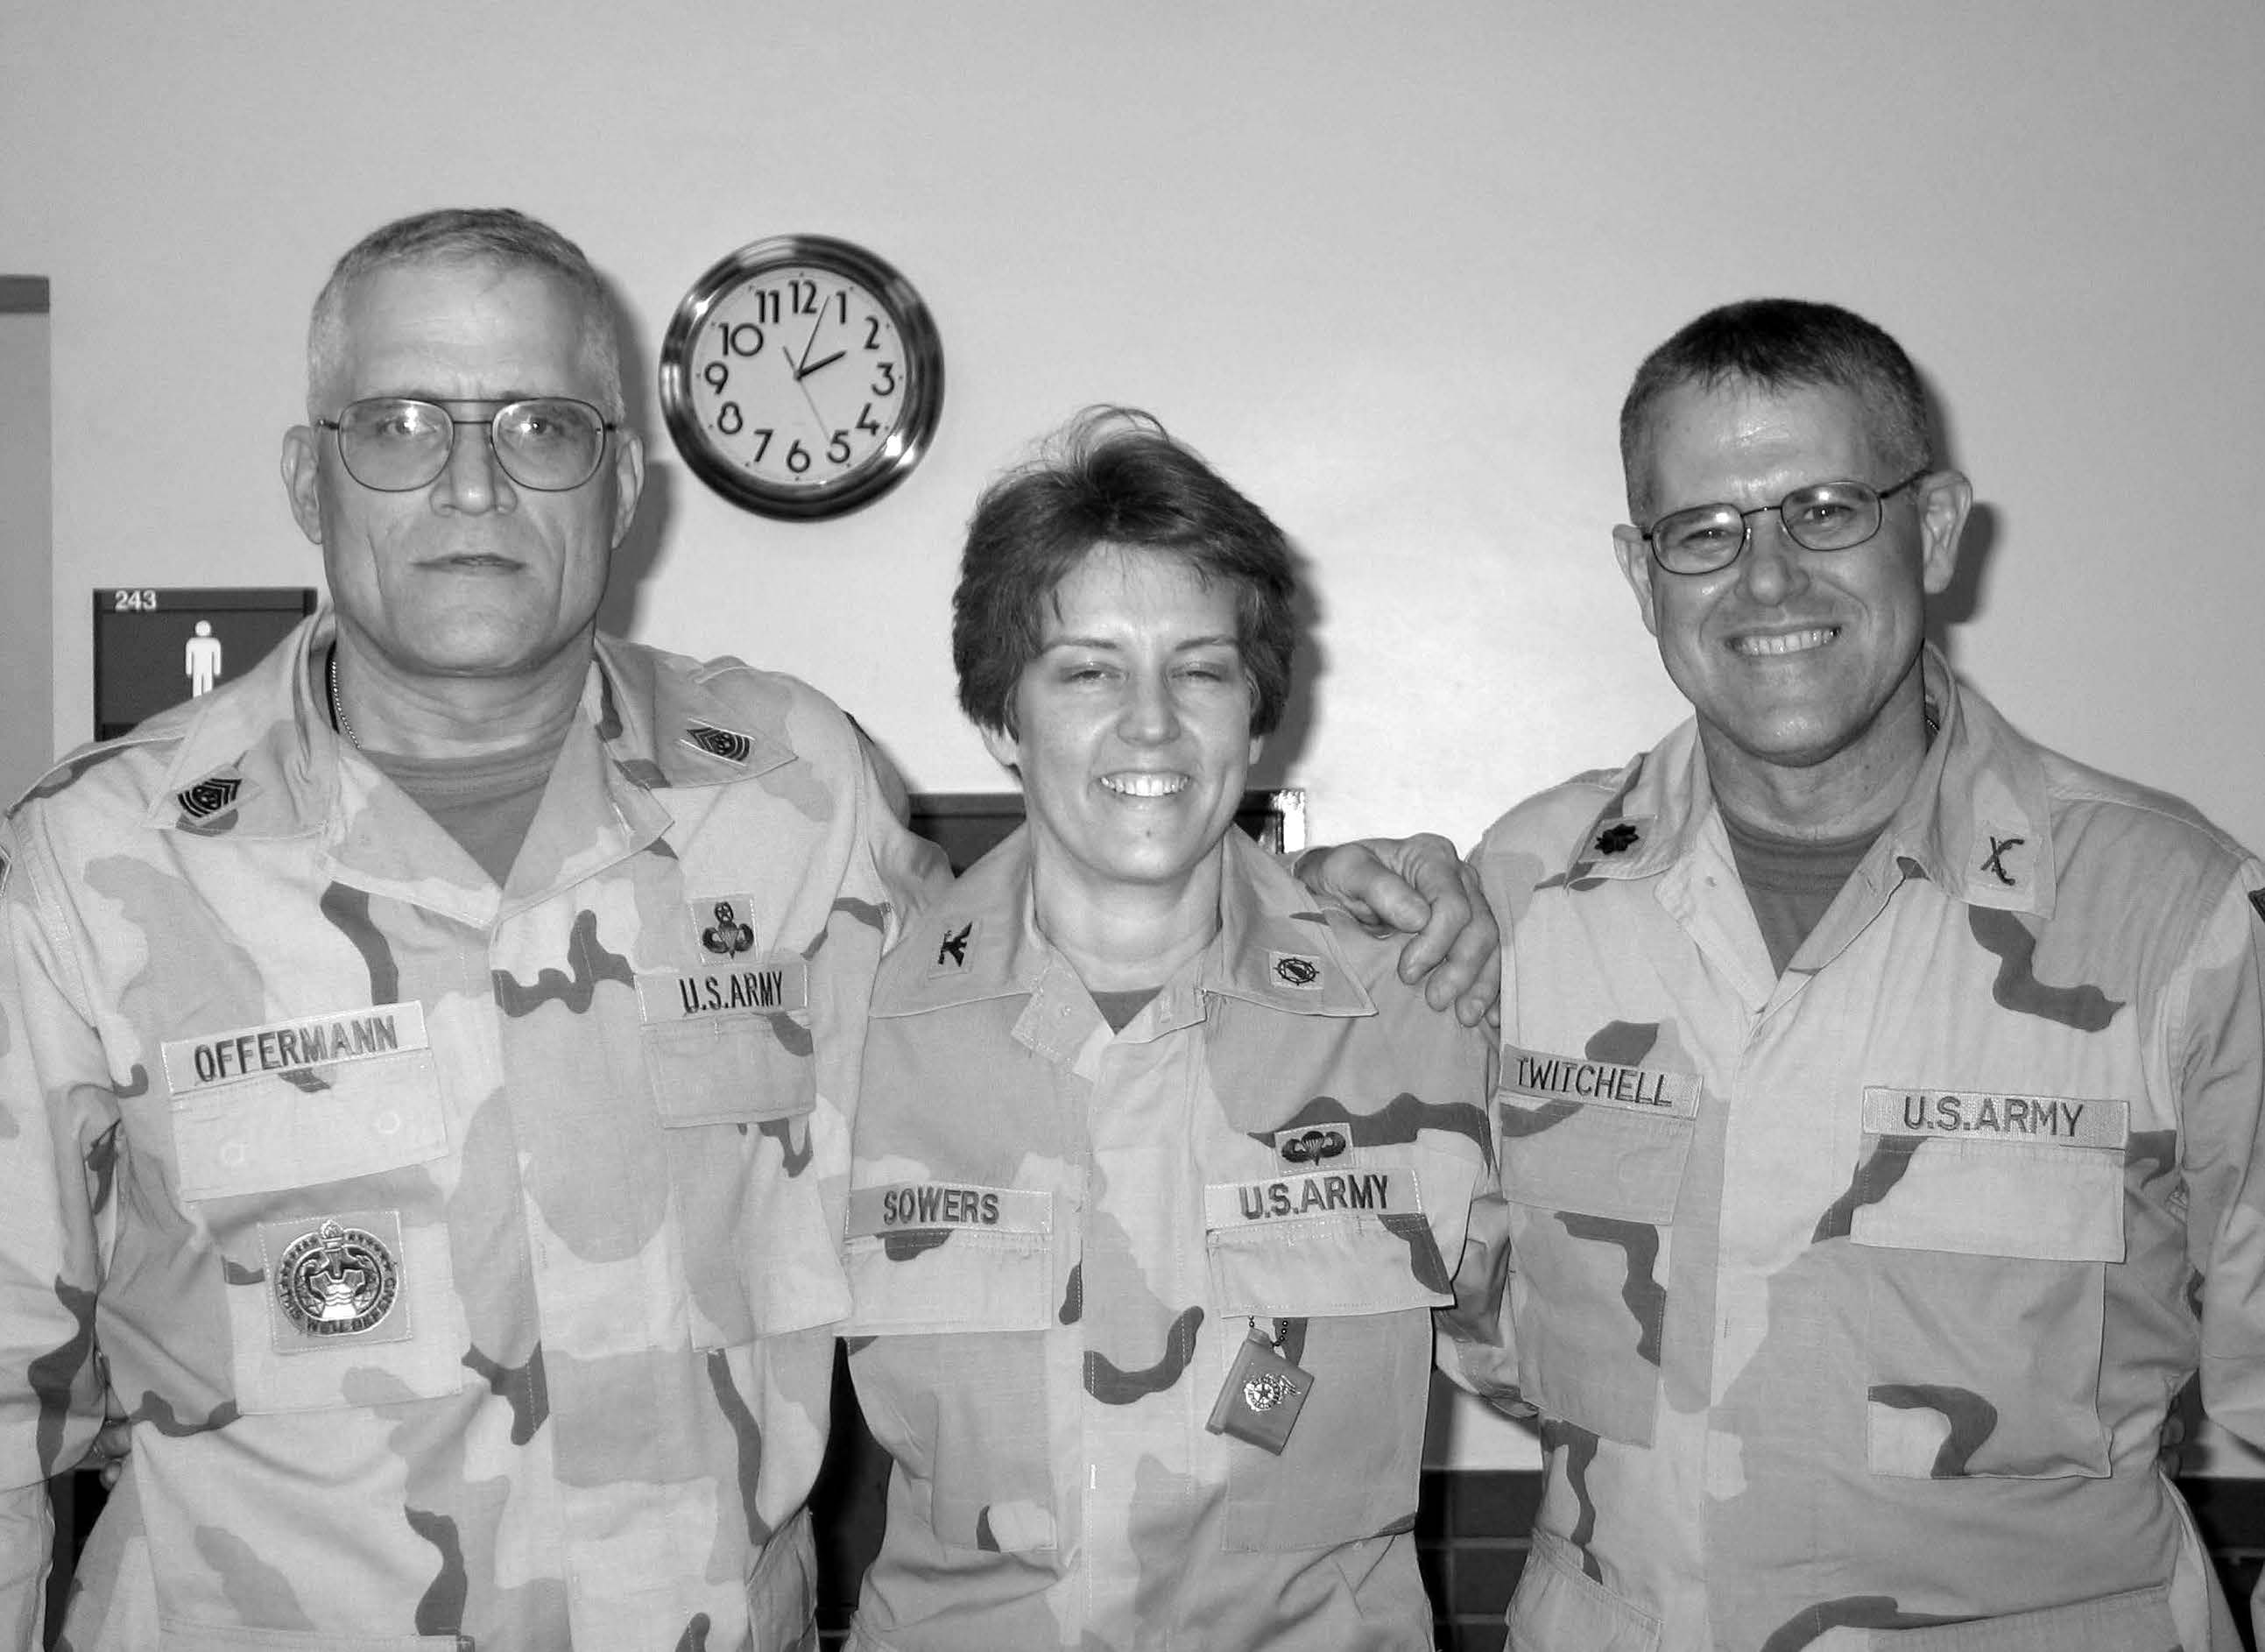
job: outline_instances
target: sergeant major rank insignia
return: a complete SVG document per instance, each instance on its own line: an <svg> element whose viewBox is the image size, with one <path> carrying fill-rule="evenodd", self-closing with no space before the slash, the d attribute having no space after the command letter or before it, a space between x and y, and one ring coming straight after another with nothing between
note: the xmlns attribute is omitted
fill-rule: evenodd
<svg viewBox="0 0 2265 1652"><path fill-rule="evenodd" d="M208 776L176 793L176 802L185 818L191 821L201 822L230 808L236 801L242 784L240 778L233 775L223 774Z"/></svg>
<svg viewBox="0 0 2265 1652"><path fill-rule="evenodd" d="M710 725L696 724L688 726L681 738L685 743L710 755L739 764L747 763L752 750L752 742L747 735Z"/></svg>

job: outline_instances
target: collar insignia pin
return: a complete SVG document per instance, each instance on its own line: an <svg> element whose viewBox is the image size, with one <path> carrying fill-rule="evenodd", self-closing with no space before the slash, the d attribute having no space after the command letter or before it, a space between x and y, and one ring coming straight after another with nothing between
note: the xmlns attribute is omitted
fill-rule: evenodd
<svg viewBox="0 0 2265 1652"><path fill-rule="evenodd" d="M233 804L241 789L241 778L232 775L208 776L176 794L176 801L182 813L190 819L200 821L223 811Z"/></svg>
<svg viewBox="0 0 2265 1652"><path fill-rule="evenodd" d="M743 764L748 761L753 744L747 735L705 724L692 724L688 727L684 738L687 743L709 754L736 763Z"/></svg>
<svg viewBox="0 0 2265 1652"><path fill-rule="evenodd" d="M1318 960L1303 955L1275 954L1272 962L1273 972L1281 982L1294 988L1313 989L1319 982L1322 972Z"/></svg>
<svg viewBox="0 0 2265 1652"><path fill-rule="evenodd" d="M1620 855L1635 847L1640 841L1639 829L1632 823L1623 820L1607 826L1599 833L1593 842L1597 854L1608 856Z"/></svg>
<svg viewBox="0 0 2265 1652"><path fill-rule="evenodd" d="M1982 870L1993 875L2005 886L2014 886L2018 879L2006 869L2003 859L2006 853L2025 844L2026 839L2020 836L1999 837L1988 833L1991 848L1982 864Z"/></svg>

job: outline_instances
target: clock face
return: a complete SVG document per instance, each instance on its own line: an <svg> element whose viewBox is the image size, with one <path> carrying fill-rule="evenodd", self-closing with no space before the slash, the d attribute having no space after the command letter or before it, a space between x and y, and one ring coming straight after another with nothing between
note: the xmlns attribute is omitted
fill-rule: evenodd
<svg viewBox="0 0 2265 1652"><path fill-rule="evenodd" d="M724 260L696 282L677 310L662 350L661 396L670 431L688 464L717 491L750 509L790 519L832 515L868 502L901 479L923 453L941 410L942 359L933 324L915 292L888 265L848 244L810 236L758 243Z"/></svg>

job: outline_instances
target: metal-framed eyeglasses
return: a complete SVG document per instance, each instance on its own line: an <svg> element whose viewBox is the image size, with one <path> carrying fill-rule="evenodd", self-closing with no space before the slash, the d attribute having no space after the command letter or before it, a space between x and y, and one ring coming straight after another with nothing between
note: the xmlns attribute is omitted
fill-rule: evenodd
<svg viewBox="0 0 2265 1652"><path fill-rule="evenodd" d="M1877 490L1854 480L1822 482L1795 490L1774 503L1743 511L1728 502L1676 510L1657 519L1644 535L1657 565L1674 574L1698 575L1718 571L1737 561L1750 542L1754 518L1774 511L1791 541L1804 549L1824 552L1850 549L1870 541L1883 526L1884 501L1931 474L1931 467L1924 467L1890 486Z"/></svg>
<svg viewBox="0 0 2265 1652"><path fill-rule="evenodd" d="M608 433L619 428L594 405L570 397L535 397L498 404L479 399L456 403L455 406L494 409L473 418L459 418L440 404L416 397L379 397L349 403L335 418L317 419L317 426L335 433L342 462L350 476L363 487L383 492L411 491L428 486L446 471L461 427L484 426L494 461L514 484L539 491L570 491L592 479L603 462Z"/></svg>

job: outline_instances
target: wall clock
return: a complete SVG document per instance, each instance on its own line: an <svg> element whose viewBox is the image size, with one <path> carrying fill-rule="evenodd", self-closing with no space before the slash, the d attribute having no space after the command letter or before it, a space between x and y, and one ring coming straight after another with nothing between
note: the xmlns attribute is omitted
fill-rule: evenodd
<svg viewBox="0 0 2265 1652"><path fill-rule="evenodd" d="M659 387L662 409L673 440L689 468L718 493L749 510L788 520L831 517L869 503L900 482L924 455L940 417L944 382L940 339L929 311L914 287L887 262L851 243L820 236L783 236L754 243L720 260L693 283L674 312L662 344Z"/></svg>

